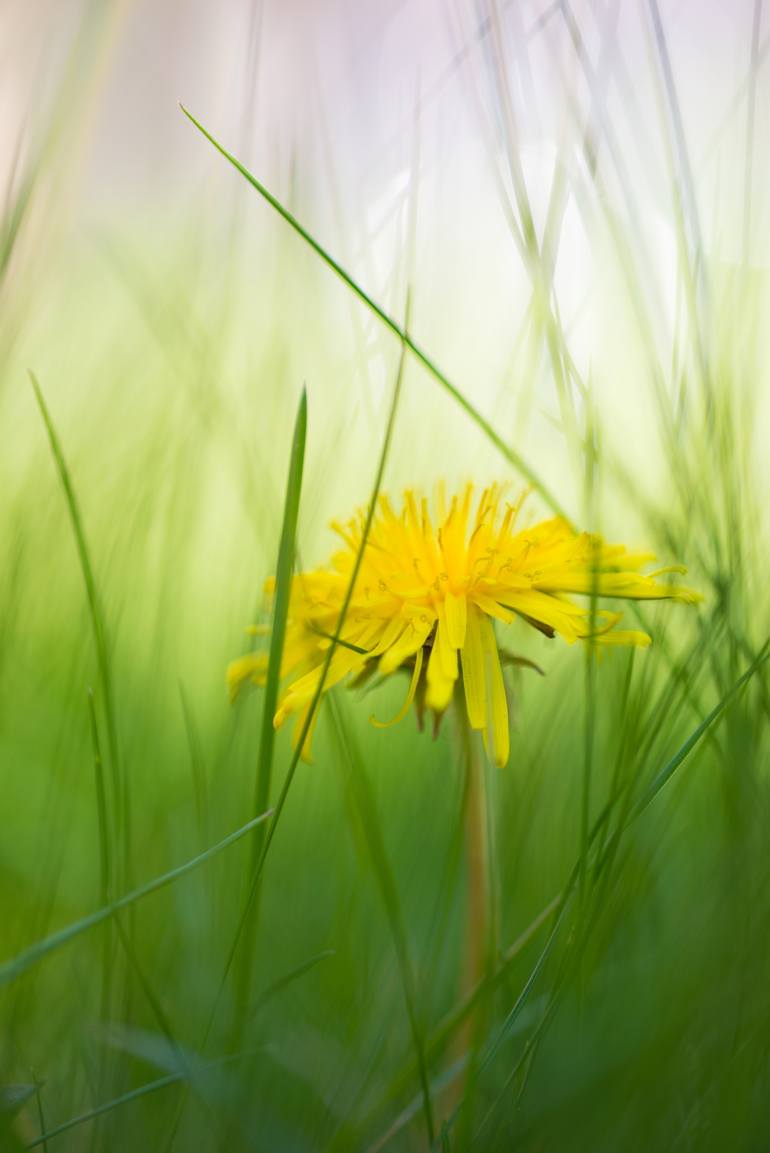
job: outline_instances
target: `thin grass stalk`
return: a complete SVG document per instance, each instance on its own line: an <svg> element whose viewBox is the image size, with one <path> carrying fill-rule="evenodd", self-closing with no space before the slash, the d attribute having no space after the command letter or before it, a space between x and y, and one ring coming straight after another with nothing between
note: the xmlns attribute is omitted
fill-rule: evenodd
<svg viewBox="0 0 770 1153"><path fill-rule="evenodd" d="M146 883L116 899L107 906L102 907L42 939L0 965L0 986L12 982L46 957L85 932L101 924L116 913L129 908L137 902L171 884L230 847L272 815L270 810L239 828L198 855L169 871L154 878Z"/></svg>
<svg viewBox="0 0 770 1153"><path fill-rule="evenodd" d="M47 1141L45 1116L42 1098L42 1084L38 1081L37 1077L34 1077L35 1085L35 1096L37 1117L40 1133L40 1144L42 1145L43 1153L48 1153L48 1145Z"/></svg>
<svg viewBox="0 0 770 1153"><path fill-rule="evenodd" d="M46 1142L68 1131L104 1115L123 1105L142 1098L165 1087L182 1082L184 1078L184 1073L176 1072L164 1076L119 1096L56 1126L29 1142L25 1148L31 1149L41 1146L46 1147Z"/></svg>
<svg viewBox="0 0 770 1153"><path fill-rule="evenodd" d="M186 1083L186 1075L182 1070L177 1070L139 1086L88 1111L71 1118L49 1130L27 1144L26 1148L30 1149L45 1145L46 1141L89 1122L114 1110L171 1086ZM196 1065L190 1075L196 1080L208 1071L231 1065L237 1062L262 1055L263 1049L253 1049L234 1054L228 1053Z"/></svg>
<svg viewBox="0 0 770 1153"><path fill-rule="evenodd" d="M112 898L112 865L104 772L93 693L89 687L88 702L91 739L94 762L95 790L97 808L100 882L99 890L100 906L105 907L110 905ZM111 989L111 971L112 933L108 924L103 935L102 980L102 1005L101 1020L108 1023L110 1019Z"/></svg>
<svg viewBox="0 0 770 1153"><path fill-rule="evenodd" d="M94 769L99 848L100 904L104 907L110 904L112 897L112 870L111 847L103 764L93 692L90 687L87 696ZM102 1026L109 1026L112 1016L113 935L111 921L105 921L101 936L101 995L100 1022ZM111 1077L113 1061L105 1060L99 1067L99 1097L104 1097ZM98 1124L93 1129L91 1147L95 1150L101 1137Z"/></svg>

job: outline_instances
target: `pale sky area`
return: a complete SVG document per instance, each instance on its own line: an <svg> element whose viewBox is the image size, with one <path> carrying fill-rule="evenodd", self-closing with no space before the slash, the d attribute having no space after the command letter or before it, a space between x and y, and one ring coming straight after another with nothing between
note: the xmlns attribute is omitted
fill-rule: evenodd
<svg viewBox="0 0 770 1153"><path fill-rule="evenodd" d="M742 263L765 270L770 247L766 198L770 25L754 28L755 2L573 0L571 4L360 0L234 0L214 5L205 0L37 0L7 0L0 10L0 188L44 140L53 140L50 182L37 210L47 252L114 229L136 233L135 245L161 256L163 228L193 213L197 228L224 235L234 218L243 232L242 253L255 292L273 290L260 260L260 244L285 229L182 116L180 100L278 196L388 311L401 319L410 282L414 331L485 411L523 368L517 338L533 286L510 223L521 218L515 182L522 179L539 240L558 198L553 285L574 361L636 435L646 420L627 350L619 284L602 221L606 213L628 237L661 354L669 356L679 296L675 204L680 203L686 244L720 269ZM555 384L542 364L533 378L534 404L554 411ZM375 406L387 379L375 367L368 381ZM330 298L348 324L350 303L339 286ZM527 404L520 389L515 410L504 412L517 429ZM753 116L753 145L747 155L747 132ZM380 339L364 317L368 341ZM296 285L304 276L283 270Z"/></svg>

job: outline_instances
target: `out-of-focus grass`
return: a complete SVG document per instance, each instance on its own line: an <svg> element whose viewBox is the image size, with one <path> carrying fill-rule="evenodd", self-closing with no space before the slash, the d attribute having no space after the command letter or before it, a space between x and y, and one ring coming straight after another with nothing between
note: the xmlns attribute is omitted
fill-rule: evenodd
<svg viewBox="0 0 770 1153"><path fill-rule="evenodd" d="M43 148L7 202L0 327L0 767L0 1140L3 1150L46 1141L49 1149L425 1149L428 1114L440 1148L761 1150L768 1127L768 755L770 676L761 659L770 629L769 546L760 439L767 407L764 275L710 261L696 225L692 177L669 71L660 69L660 110L680 292L672 331L660 332L644 243L611 206L594 151L603 141L631 222L636 208L594 72L585 71L593 117L571 123L568 146L586 163L588 182L558 168L541 237L517 153L505 20L493 11L485 31L495 46L486 78L502 132L500 193L532 294L513 353L514 380L489 397L455 376L440 345L425 349L490 426L477 425L409 354L383 479L387 488L473 474L522 484L514 461L526 460L575 518L691 565L690 581L705 593L699 612L644 607L653 649L593 658L515 627L507 641L547 669L545 679L517 670L511 765L489 776L498 956L478 989L462 988L466 907L463 830L464 767L451 716L434 743L409 718L391 731L371 728L372 698L338 691L321 713L313 766L299 765L265 858L248 975L223 977L250 889L261 826L219 847L253 817L263 694L228 704L223 672L262 606L261 583L275 569L293 422L304 382L308 392L307 450L296 540L304 563L323 559L331 545L325 522L370 498L398 367L400 343L374 320L350 319L348 291L277 217L264 226L257 277L232 248L205 252L196 230L135 221L63 252L43 276L20 259L36 242L24 223L45 163ZM580 372L553 285L568 188L585 211L612 293L592 345L595 372ZM188 862L171 880L91 926L82 918ZM612 392L613 358L627 370L639 436ZM292 756L284 732L276 736L271 802L280 794ZM62 457L58 467L26 373L35 370ZM666 62L664 25L652 19L649 52ZM398 707L399 685L378 689L377 715ZM74 932L38 957L26 951L68 925ZM246 185L241 213L270 211ZM589 70L578 28L564 17L578 60ZM554 388L533 406L542 378Z"/></svg>

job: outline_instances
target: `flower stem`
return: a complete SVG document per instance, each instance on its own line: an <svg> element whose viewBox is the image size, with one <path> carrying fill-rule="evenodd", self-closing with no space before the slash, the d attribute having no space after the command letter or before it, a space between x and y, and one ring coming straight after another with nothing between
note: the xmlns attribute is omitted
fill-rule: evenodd
<svg viewBox="0 0 770 1153"><path fill-rule="evenodd" d="M462 977L462 994L467 995L482 982L493 960L494 944L494 906L491 873L489 812L486 767L479 753L477 739L470 727L464 700L456 700L456 718L465 772L463 804L467 878L465 931ZM463 1121L460 1128L458 1148L463 1149L472 1127L473 1101L475 1093L479 1044L484 1031L488 1007L486 999L482 997L475 1013L471 1015L458 1035L457 1056L465 1058L467 1062L464 1075L457 1088L458 1099L451 1104L455 1107L462 1098Z"/></svg>
<svg viewBox="0 0 770 1153"><path fill-rule="evenodd" d="M466 991L474 987L483 976L489 959L491 916L491 891L489 871L489 844L487 824L487 796L485 770L470 728L464 719L466 754L465 812L464 816L467 860L467 917L463 984Z"/></svg>

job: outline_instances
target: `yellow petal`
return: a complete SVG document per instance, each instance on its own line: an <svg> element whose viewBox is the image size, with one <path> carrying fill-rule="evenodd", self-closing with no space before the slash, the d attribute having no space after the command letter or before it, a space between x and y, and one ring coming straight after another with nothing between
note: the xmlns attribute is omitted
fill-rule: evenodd
<svg viewBox="0 0 770 1153"><path fill-rule="evenodd" d="M493 617L504 623L511 623L515 618L515 614L504 608L495 600L476 590L473 594L473 600L478 607L489 616Z"/></svg>
<svg viewBox="0 0 770 1153"><path fill-rule="evenodd" d="M280 728L288 716L303 709L314 697L323 669L323 662L289 686L274 716L273 722L276 729ZM323 692L327 691L342 680L352 671L360 669L365 664L365 658L344 648L339 648L333 654L324 683Z"/></svg>
<svg viewBox="0 0 770 1153"><path fill-rule="evenodd" d="M613 630L607 632L595 635L592 639L594 643L601 644L602 646L613 645L634 645L640 647L649 647L652 642L651 636L639 630Z"/></svg>
<svg viewBox="0 0 770 1153"><path fill-rule="evenodd" d="M471 605L468 612L465 642L461 652L464 691L469 722L473 729L483 729L486 722L487 710L483 646L480 626L481 614L475 605Z"/></svg>
<svg viewBox="0 0 770 1153"><path fill-rule="evenodd" d="M467 601L464 595L456 596L448 591L445 597L444 605L446 616L448 640L454 649L462 649L465 639L467 616Z"/></svg>
<svg viewBox="0 0 770 1153"><path fill-rule="evenodd" d="M388 728L400 722L405 716L414 698L422 668L423 660L423 649L421 646L417 651L415 658L415 664L406 698L402 706L394 717L389 722L380 722L374 716L370 717L370 723L377 728Z"/></svg>
<svg viewBox="0 0 770 1153"><path fill-rule="evenodd" d="M395 642L381 656L378 668L381 675L388 675L394 672L403 662L414 654L421 648L428 636L434 623L426 614L423 618L419 618L409 623Z"/></svg>
<svg viewBox="0 0 770 1153"><path fill-rule="evenodd" d="M530 592L512 592L504 605L558 632L570 643L578 639L584 630L581 619L588 615L584 608L539 591L534 590Z"/></svg>
<svg viewBox="0 0 770 1153"><path fill-rule="evenodd" d="M484 734L484 741L488 754L498 767L505 767L509 758L509 725L507 701L497 645L492 622L483 615L480 620L481 643L483 654L488 712Z"/></svg>
<svg viewBox="0 0 770 1153"><path fill-rule="evenodd" d="M230 694L231 700L235 700L241 690L247 682L257 685L264 685L268 663L266 653L250 653L230 663L227 670L227 682Z"/></svg>
<svg viewBox="0 0 770 1153"><path fill-rule="evenodd" d="M370 655L372 657L378 657L395 644L402 635L406 626L406 621L398 617L392 619L386 623L381 636L377 643L372 649Z"/></svg>
<svg viewBox="0 0 770 1153"><path fill-rule="evenodd" d="M449 646L445 636L446 625L440 621L437 627L436 634L428 665L427 676L426 706L438 712L442 712L447 708L451 700L455 682L457 678L457 668L456 651ZM454 671L451 666L451 658L447 656L447 650L454 658Z"/></svg>
<svg viewBox="0 0 770 1153"><path fill-rule="evenodd" d="M444 676L453 682L458 678L458 665L457 650L450 641L449 630L447 623L445 603L441 602L438 606L438 621L434 645L438 652L440 661Z"/></svg>

